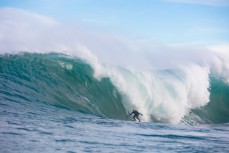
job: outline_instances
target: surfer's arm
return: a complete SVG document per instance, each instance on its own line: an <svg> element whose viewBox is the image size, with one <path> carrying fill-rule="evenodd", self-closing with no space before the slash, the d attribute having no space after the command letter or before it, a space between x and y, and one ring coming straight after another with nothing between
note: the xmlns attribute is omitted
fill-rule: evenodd
<svg viewBox="0 0 229 153"><path fill-rule="evenodd" d="M126 116L129 116L133 114L133 112L132 112L128 115Z"/></svg>

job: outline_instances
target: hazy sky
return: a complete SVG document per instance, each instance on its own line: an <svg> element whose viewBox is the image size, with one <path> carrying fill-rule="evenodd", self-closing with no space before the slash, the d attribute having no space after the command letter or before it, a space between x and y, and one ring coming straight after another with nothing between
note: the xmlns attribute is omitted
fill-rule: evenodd
<svg viewBox="0 0 229 153"><path fill-rule="evenodd" d="M229 0L0 0L0 8L15 8L29 11L38 14L52 18L63 23L76 23L110 31L118 34L129 35L154 41L166 43L194 43L207 45L210 44L227 44L229 41Z"/></svg>

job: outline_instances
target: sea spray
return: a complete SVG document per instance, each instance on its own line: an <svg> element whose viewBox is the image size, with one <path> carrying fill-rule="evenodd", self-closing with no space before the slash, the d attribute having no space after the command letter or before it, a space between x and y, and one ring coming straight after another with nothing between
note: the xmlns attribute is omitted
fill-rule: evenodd
<svg viewBox="0 0 229 153"><path fill-rule="evenodd" d="M104 68L103 72L103 76L109 77L118 90L123 94L125 105L129 110L133 108L137 109L145 114L142 120L148 121L152 120L162 122L178 123L184 115L188 113L192 109L202 106L206 105L209 101L209 96L210 94L208 90L209 86L209 72L208 68L203 68L197 65L191 65L188 67L183 67L179 69L160 71L153 71L149 72L141 71L137 71L129 69L125 69L120 67L116 68L109 67ZM192 77L194 73L197 77Z"/></svg>

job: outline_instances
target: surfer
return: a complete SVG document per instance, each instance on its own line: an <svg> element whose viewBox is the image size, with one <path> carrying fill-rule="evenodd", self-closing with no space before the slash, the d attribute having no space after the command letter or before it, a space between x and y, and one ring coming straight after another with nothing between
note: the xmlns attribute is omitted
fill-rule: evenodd
<svg viewBox="0 0 229 153"><path fill-rule="evenodd" d="M136 122L136 117L139 121L140 123L139 115L144 115L142 114L136 110L134 108L133 111L128 115L127 116L127 117L133 114L134 114L133 118Z"/></svg>

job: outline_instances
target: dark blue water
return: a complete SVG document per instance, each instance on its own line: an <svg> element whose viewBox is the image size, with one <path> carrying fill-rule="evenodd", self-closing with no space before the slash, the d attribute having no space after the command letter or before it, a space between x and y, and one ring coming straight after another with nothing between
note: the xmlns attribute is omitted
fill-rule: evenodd
<svg viewBox="0 0 229 153"><path fill-rule="evenodd" d="M103 78L99 81L93 77L93 68L81 60L68 57L64 55L56 54L36 54L25 53L13 55L1 55L0 62L0 152L4 153L11 152L73 152L229 152L229 142L228 85L218 78L211 77L210 101L206 106L191 110L190 113L183 117L179 123L173 124L153 120L145 122L135 122L125 116L131 108L126 108L125 99L120 91L112 83L109 78Z"/></svg>
<svg viewBox="0 0 229 153"><path fill-rule="evenodd" d="M0 146L0 152L4 153L9 152L76 152L229 152L229 124L209 125L200 125L196 126L184 125L179 124L175 125L148 122L136 122L110 119L98 117L52 106L42 105L29 105L21 106L17 103L13 103L10 107L6 104L2 104L0 118L1 122L0 129L0 136L1 141ZM33 111L31 111L31 107L33 107Z"/></svg>

